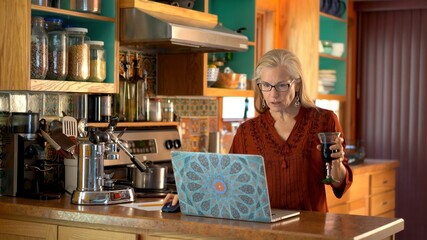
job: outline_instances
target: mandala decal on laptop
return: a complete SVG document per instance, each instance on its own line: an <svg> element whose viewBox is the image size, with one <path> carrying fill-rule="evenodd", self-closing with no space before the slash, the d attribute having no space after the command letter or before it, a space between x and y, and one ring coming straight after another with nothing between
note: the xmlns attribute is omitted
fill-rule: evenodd
<svg viewBox="0 0 427 240"><path fill-rule="evenodd" d="M235 156L231 154L219 156L214 154L186 155L181 152L179 156L184 159L173 164L174 171L178 171L179 173L175 180L178 190L186 194L180 194L179 198L181 210L187 214L194 215L219 217L233 219L258 219L262 221L266 216L270 216L270 211L267 187L265 183L265 170L262 163L255 161L256 156L249 155L244 158L240 156Z"/></svg>

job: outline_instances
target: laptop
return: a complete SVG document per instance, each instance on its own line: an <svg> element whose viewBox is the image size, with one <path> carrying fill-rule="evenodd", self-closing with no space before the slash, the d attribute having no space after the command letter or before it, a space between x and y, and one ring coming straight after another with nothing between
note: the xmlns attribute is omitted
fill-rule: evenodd
<svg viewBox="0 0 427 240"><path fill-rule="evenodd" d="M259 155L235 154L205 153L203 152L185 152L171 151L171 157L181 212L188 215L260 222L274 222L300 215L300 212L293 210L271 209L270 204L263 157Z"/></svg>

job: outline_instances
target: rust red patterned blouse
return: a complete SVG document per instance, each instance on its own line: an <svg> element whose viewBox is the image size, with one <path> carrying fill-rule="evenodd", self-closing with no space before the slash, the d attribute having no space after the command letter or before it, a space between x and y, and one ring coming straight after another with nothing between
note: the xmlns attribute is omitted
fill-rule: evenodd
<svg viewBox="0 0 427 240"><path fill-rule="evenodd" d="M335 131L342 132L337 116L331 111L318 108L307 108L301 107L296 119L295 125L286 141L278 134L274 126L275 121L268 110L257 117L244 122L238 129L234 138L229 153L257 154L262 155L265 161L269 193L272 208L304 210L327 212L328 210L326 201L325 186L322 181L325 175L325 171L323 162L321 158L321 153L315 148L319 143L317 132L330 132ZM343 194L350 186L352 182L352 173L346 158L342 161L347 170L345 182L338 188L333 189L336 197L340 198Z"/></svg>

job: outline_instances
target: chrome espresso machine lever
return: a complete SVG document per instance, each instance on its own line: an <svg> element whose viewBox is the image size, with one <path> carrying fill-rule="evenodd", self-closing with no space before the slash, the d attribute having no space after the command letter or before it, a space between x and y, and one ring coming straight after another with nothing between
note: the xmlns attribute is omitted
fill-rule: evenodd
<svg viewBox="0 0 427 240"><path fill-rule="evenodd" d="M129 156L132 162L141 172L145 172L148 168L145 162L140 161L129 151L127 147L125 147L118 137L117 137L113 134L118 122L118 117L113 117L110 122L108 128L106 132L109 136L112 142L114 143ZM124 131L121 133L120 134L124 134Z"/></svg>

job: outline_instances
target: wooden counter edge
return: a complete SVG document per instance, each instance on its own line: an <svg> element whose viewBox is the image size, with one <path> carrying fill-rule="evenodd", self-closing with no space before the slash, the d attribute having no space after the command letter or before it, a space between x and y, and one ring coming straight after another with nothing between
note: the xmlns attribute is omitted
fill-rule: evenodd
<svg viewBox="0 0 427 240"><path fill-rule="evenodd" d="M355 165L350 165L351 168L354 174L366 172L371 172L382 171L388 169L393 169L397 168L400 164L401 163L397 160L391 159L365 159L363 163Z"/></svg>

